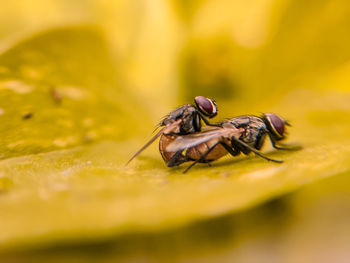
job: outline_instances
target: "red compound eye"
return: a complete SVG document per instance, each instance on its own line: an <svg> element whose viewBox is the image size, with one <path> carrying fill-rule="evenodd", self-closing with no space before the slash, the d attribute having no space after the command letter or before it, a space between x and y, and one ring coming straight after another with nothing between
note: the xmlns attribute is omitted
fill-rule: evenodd
<svg viewBox="0 0 350 263"><path fill-rule="evenodd" d="M197 106L197 107L204 115L209 117L211 118L217 115L217 110L216 103L212 100L208 98L201 96L196 96L195 98L195 102Z"/></svg>
<svg viewBox="0 0 350 263"><path fill-rule="evenodd" d="M265 117L269 124L272 130L278 138L279 137L283 137L285 132L285 123L287 122L275 114L271 113L267 113L266 112Z"/></svg>

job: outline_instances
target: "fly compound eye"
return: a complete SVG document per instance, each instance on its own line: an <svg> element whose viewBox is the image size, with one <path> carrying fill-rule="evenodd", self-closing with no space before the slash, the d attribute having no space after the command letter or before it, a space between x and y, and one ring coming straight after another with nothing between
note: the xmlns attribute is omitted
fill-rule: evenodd
<svg viewBox="0 0 350 263"><path fill-rule="evenodd" d="M208 98L201 96L196 96L194 100L195 100L195 103L200 111L202 113L206 116L210 118L214 117L217 113L217 109L215 101L212 100Z"/></svg>
<svg viewBox="0 0 350 263"><path fill-rule="evenodd" d="M281 118L275 114L271 113L268 113L264 114L264 118L265 118L271 131L275 136L277 139L281 139L284 138L285 134L285 124L287 124L286 121Z"/></svg>

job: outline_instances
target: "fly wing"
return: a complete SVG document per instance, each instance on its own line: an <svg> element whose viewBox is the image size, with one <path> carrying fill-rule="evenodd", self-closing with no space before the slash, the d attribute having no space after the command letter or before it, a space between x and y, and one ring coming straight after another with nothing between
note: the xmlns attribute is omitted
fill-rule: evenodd
<svg viewBox="0 0 350 263"><path fill-rule="evenodd" d="M126 164L127 165L136 157L150 145L160 136L165 133L173 132L171 131L174 129L175 129L181 120L180 120L173 123L172 124L162 128L162 129L158 131L158 133L153 136L147 143L132 156Z"/></svg>
<svg viewBox="0 0 350 263"><path fill-rule="evenodd" d="M236 129L232 129L228 130L229 129L218 128L220 129L213 129L208 131L202 132L186 135L179 136L171 143L167 146L166 151L171 152L176 152L184 149L193 147L206 142L212 139L218 138L216 139L218 139L224 136L226 136L232 132L235 132Z"/></svg>
<svg viewBox="0 0 350 263"><path fill-rule="evenodd" d="M140 149L130 158L126 164L127 165L136 157L144 150L150 145L162 134L163 134L163 132L164 128L163 128L155 135Z"/></svg>

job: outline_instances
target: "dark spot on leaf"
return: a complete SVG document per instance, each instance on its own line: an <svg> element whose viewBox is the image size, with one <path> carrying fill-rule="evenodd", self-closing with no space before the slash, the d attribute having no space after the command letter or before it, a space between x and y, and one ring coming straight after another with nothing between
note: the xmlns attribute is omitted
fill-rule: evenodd
<svg viewBox="0 0 350 263"><path fill-rule="evenodd" d="M25 113L22 117L22 119L26 120L32 118L33 117L33 113L28 112L30 113Z"/></svg>

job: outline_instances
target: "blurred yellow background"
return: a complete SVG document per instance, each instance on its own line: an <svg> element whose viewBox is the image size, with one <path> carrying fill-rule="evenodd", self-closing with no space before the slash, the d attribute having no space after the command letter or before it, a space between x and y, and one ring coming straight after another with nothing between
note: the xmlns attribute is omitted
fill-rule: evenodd
<svg viewBox="0 0 350 263"><path fill-rule="evenodd" d="M152 109L155 100L165 108L177 101L188 99L199 93L218 98L236 97L255 100L285 93L290 89L303 88L334 89L349 91L348 81L349 59L349 20L350 6L346 0L326 1L257 0L241 1L214 0L176 1L152 0L111 1L99 0L80 1L50 0L46 1L25 0L15 3L3 2L0 12L0 48L5 51L13 42L49 28L86 24L94 26L101 30L108 43L111 55L126 86L130 90ZM328 83L326 77L331 74L336 76L337 82Z"/></svg>

